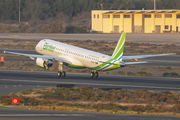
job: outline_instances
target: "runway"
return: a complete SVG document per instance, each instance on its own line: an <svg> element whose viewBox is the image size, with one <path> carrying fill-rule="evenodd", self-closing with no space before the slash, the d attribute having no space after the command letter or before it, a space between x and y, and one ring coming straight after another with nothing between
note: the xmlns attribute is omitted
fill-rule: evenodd
<svg viewBox="0 0 180 120"><path fill-rule="evenodd" d="M106 41L110 41L110 42L119 40L121 33L114 34L116 33L110 34L94 34L90 33L82 34L63 34L39 33L0 33L0 40L37 40L46 39L63 40L95 40L99 41L103 40ZM140 33L142 34L132 33L127 33L127 35L126 40L129 42L147 43L164 44L173 44L180 45L180 41L179 40L180 34L171 34L165 33L167 34L162 34L152 33L148 34Z"/></svg>
<svg viewBox="0 0 180 120"><path fill-rule="evenodd" d="M54 87L58 84L76 84L74 85L78 87L85 86L91 86L94 88L119 88L132 90L141 89L145 89L157 92L168 91L173 91L177 93L180 91L180 78L174 78L156 77L136 76L115 75L112 75L100 74L99 78L90 78L90 75L86 73L71 73L67 72L67 76L65 78L61 78L57 77L57 73L56 72L36 71L30 72L32 71L12 70L5 70L1 69L0 72L0 77L1 75L0 82L0 95L14 93L24 90L25 89L41 88Z"/></svg>
<svg viewBox="0 0 180 120"><path fill-rule="evenodd" d="M99 78L90 78L90 75L85 73L67 73L67 78L57 78L57 72L35 71L9 70L0 69L0 95L8 94L12 93L16 93L26 89L37 89L41 88L54 87L58 84L74 84L78 87L83 86L91 86L94 88L118 88L134 90L139 89L144 89L151 90L156 92L169 91L173 91L177 93L180 91L180 78L173 78L151 77L134 76L114 75L106 75L100 74ZM121 114L98 113L82 112L57 111L44 110L30 109L24 108L4 107L0 106L0 119L7 120L18 120L22 119L31 120L38 120L40 119L47 120L51 119L56 120L62 119L67 120L85 120L83 119L90 120L117 120L121 119L126 120L177 120L180 118L172 115L166 116L141 115Z"/></svg>
<svg viewBox="0 0 180 120"><path fill-rule="evenodd" d="M156 116L152 115L140 115L122 114L114 114L104 113L78 112L59 111L45 110L34 109L22 108L8 107L4 107L0 106L0 119L5 120L43 120L50 120L48 119L59 120L61 119L66 120L85 120L83 119L90 120L153 120L179 120L179 117L176 117L172 115L161 116L157 115Z"/></svg>
<svg viewBox="0 0 180 120"><path fill-rule="evenodd" d="M74 84L78 87L83 86L93 86L93 88L118 88L134 90L137 89L143 89L152 90L158 92L170 90L176 92L180 91L180 78L172 78L150 77L144 77L116 75L106 75L100 74L100 78L90 78L90 75L85 73L67 73L67 78L58 78L56 72L35 71L31 72L32 71L12 70L6 70L0 69L0 95L14 93L27 89L37 89L41 88L54 87L58 84ZM30 119L37 120L41 119L46 120L52 119L55 120L63 119L68 120L74 119L72 120L85 120L83 119L89 120L93 119L94 120L117 120L121 119L126 120L164 120L177 120L180 118L171 115L169 116L162 116L142 115L120 114L95 113L81 112L56 111L44 110L40 110L23 108L5 107L0 106L0 119L7 120L17 120L21 119L32 120Z"/></svg>

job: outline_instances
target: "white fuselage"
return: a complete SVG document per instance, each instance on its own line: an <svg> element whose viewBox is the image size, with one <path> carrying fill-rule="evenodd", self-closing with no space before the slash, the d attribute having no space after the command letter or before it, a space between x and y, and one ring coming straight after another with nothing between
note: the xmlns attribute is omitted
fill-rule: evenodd
<svg viewBox="0 0 180 120"><path fill-rule="evenodd" d="M102 63L97 62L99 61L108 61L106 60L111 59L111 57L107 55L96 52L95 52L85 49L77 47L63 43L55 41L48 39L42 39L37 45L35 49L39 54L41 54L51 56L57 57L60 56L65 56L73 61L74 65L88 67L92 68L97 66Z"/></svg>

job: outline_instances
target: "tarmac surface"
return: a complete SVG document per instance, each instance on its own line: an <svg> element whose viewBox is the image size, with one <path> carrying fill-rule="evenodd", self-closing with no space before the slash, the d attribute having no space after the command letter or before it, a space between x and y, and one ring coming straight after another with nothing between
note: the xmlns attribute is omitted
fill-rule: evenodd
<svg viewBox="0 0 180 120"><path fill-rule="evenodd" d="M0 69L0 95L8 94L12 93L16 93L26 89L37 89L41 88L54 87L58 84L74 84L78 87L83 86L92 86L95 88L116 88L136 90L137 89L144 89L151 90L156 92L169 91L173 91L179 94L180 88L180 78L168 78L148 77L134 76L112 75L104 75L100 74L99 78L95 79L90 78L90 74L80 73L81 74L75 73L67 73L67 78L58 78L56 72L40 72L36 71L30 72L32 71L8 70L4 70ZM180 118L175 116L164 116L142 115L120 114L94 113L80 112L57 111L41 110L23 108L5 107L0 106L0 119L7 120L25 120L23 119L30 120L48 120L50 119L57 120L61 119L66 120L85 120L83 119L90 120L121 120L119 119L126 120L179 120ZM161 66L159 65L168 66L179 66L179 56L167 56L165 57L159 57L144 59L145 60L149 60L152 62L147 64L142 64L141 66L147 65ZM8 49L11 51L20 52L30 54L38 54L34 50ZM6 58L5 61L25 61L34 62L33 60L29 59ZM0 55L3 51L3 49L0 49ZM132 54L124 54L127 55L134 55Z"/></svg>
<svg viewBox="0 0 180 120"><path fill-rule="evenodd" d="M78 87L83 86L91 86L94 88L118 88L135 90L136 89L143 89L152 90L158 92L166 91L169 90L177 92L180 91L180 78L173 78L151 77L134 76L112 75L106 75L100 74L99 78L90 78L90 74L76 73L67 73L67 77L63 78L58 78L56 72L27 71L17 70L6 70L0 69L0 95L14 93L27 89L36 89L41 88L54 87L58 84L74 84ZM172 115L166 116L141 115L121 114L94 113L88 112L77 112L61 111L41 110L24 108L8 107L0 106L0 119L5 120L25 120L23 119L30 120L48 120L50 119L57 120L61 119L66 120L85 120L83 119L90 120L121 120L119 119L126 120L179 120L180 118Z"/></svg>
<svg viewBox="0 0 180 120"><path fill-rule="evenodd" d="M122 33L114 34L94 34L90 33L82 34L63 34L39 33L0 33L0 40L28 40L38 40L45 39L62 40L94 40L101 41L101 40L113 42L111 41L118 41L121 34ZM156 34L147 34L143 33L139 34L135 33L127 33L126 41L129 42L149 43L164 44L173 44L180 45L180 39L179 41L180 35L180 34L174 34L170 33L160 34L154 33Z"/></svg>
<svg viewBox="0 0 180 120"><path fill-rule="evenodd" d="M39 71L33 71L13 70L6 70L0 69L0 77L1 75L0 82L0 95L14 93L16 93L26 89L44 88L51 87L56 87L57 84L75 84L76 87L87 86L91 86L94 88L109 88L130 89L128 90L144 89L149 90L157 92L168 91L173 91L177 93L180 91L180 78L155 77L139 76L114 75L99 74L99 78L91 78L89 73L73 73L67 72L66 77L64 78L60 77L62 78L57 77L57 72Z"/></svg>
<svg viewBox="0 0 180 120"><path fill-rule="evenodd" d="M100 113L82 112L77 112L59 111L46 110L32 109L24 108L8 107L0 106L0 119L5 120L50 120L48 119L57 120L86 120L84 119L89 120L153 120L179 120L180 118L172 115L161 116L157 115L158 116L150 115L141 115L123 114L118 114Z"/></svg>

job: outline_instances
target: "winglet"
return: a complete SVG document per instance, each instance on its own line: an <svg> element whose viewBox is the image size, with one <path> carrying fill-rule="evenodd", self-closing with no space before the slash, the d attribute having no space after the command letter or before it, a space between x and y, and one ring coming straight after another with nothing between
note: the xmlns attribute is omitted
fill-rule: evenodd
<svg viewBox="0 0 180 120"><path fill-rule="evenodd" d="M126 35L126 34L127 33L123 32L118 42L118 44L117 44L115 49L111 57L114 59L118 60L119 61L123 60L122 59L123 54L124 46Z"/></svg>

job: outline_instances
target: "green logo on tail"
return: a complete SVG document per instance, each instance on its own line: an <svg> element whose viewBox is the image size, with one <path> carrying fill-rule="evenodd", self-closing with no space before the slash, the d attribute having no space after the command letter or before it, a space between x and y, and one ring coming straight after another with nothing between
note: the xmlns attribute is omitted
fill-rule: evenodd
<svg viewBox="0 0 180 120"><path fill-rule="evenodd" d="M126 35L127 34L123 32L121 36L115 49L111 57L117 60L121 60L123 54L124 46Z"/></svg>

